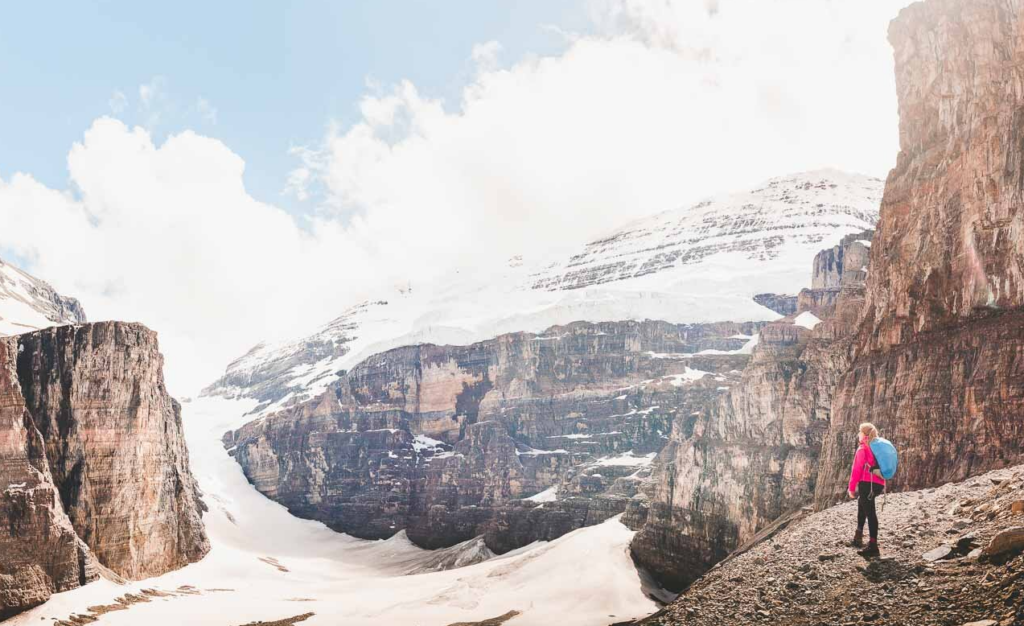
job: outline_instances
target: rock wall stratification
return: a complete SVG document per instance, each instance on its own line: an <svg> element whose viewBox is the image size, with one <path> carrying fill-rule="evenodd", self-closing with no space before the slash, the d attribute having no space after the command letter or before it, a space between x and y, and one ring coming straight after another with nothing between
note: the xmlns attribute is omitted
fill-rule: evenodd
<svg viewBox="0 0 1024 626"><path fill-rule="evenodd" d="M821 507L842 496L843 478L858 422L871 420L902 450L901 469L892 487L902 489L931 486L1006 465L1020 459L1024 445L1022 407L1024 335L1021 331L1024 279L1024 41L1021 35L1024 6L1019 0L931 0L906 7L891 25L889 35L895 51L901 152L887 181L867 286L867 307L854 344L855 362L841 381L836 409L823 452L821 476L815 498Z"/></svg>

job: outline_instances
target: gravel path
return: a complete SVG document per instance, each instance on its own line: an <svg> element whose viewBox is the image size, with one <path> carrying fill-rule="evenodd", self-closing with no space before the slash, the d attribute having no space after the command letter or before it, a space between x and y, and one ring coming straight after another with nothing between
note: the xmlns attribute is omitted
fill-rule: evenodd
<svg viewBox="0 0 1024 626"><path fill-rule="evenodd" d="M882 558L866 560L844 544L851 539L856 523L856 502L848 502L813 515L807 512L773 535L713 569L663 611L638 623L648 626L688 626L762 623L811 626L868 624L957 626L977 622L985 626L1024 626L1024 476L1023 465L933 489L888 495L885 508L880 514ZM999 554L983 553L989 546Z"/></svg>

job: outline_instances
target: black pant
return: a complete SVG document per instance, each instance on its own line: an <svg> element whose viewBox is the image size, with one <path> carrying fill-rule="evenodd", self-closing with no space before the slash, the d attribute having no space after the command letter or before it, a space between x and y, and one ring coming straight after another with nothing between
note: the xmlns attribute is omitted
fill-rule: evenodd
<svg viewBox="0 0 1024 626"><path fill-rule="evenodd" d="M858 483L858 530L862 532L864 525L866 519L869 527L869 537L872 539L877 539L878 533L878 520L876 512L875 501L876 497L882 494L883 490L883 486L874 482L862 481Z"/></svg>

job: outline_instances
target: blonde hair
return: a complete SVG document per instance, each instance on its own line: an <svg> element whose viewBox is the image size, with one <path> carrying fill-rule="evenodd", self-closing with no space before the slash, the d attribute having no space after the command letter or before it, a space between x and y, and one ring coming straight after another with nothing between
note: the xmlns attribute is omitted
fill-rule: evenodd
<svg viewBox="0 0 1024 626"><path fill-rule="evenodd" d="M866 438L869 443L872 440L879 437L879 433L876 427L871 423L864 422L860 425L859 430L860 435Z"/></svg>

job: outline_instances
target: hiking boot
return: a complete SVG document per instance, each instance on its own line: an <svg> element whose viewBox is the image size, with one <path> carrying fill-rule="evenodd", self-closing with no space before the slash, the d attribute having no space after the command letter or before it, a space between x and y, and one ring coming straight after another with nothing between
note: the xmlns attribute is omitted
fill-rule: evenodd
<svg viewBox="0 0 1024 626"><path fill-rule="evenodd" d="M852 541L848 543L848 547L860 548L864 548L863 539L863 530L857 530Z"/></svg>
<svg viewBox="0 0 1024 626"><path fill-rule="evenodd" d="M867 547L857 552L859 555L865 558L880 557L880 552L876 541L870 541Z"/></svg>

